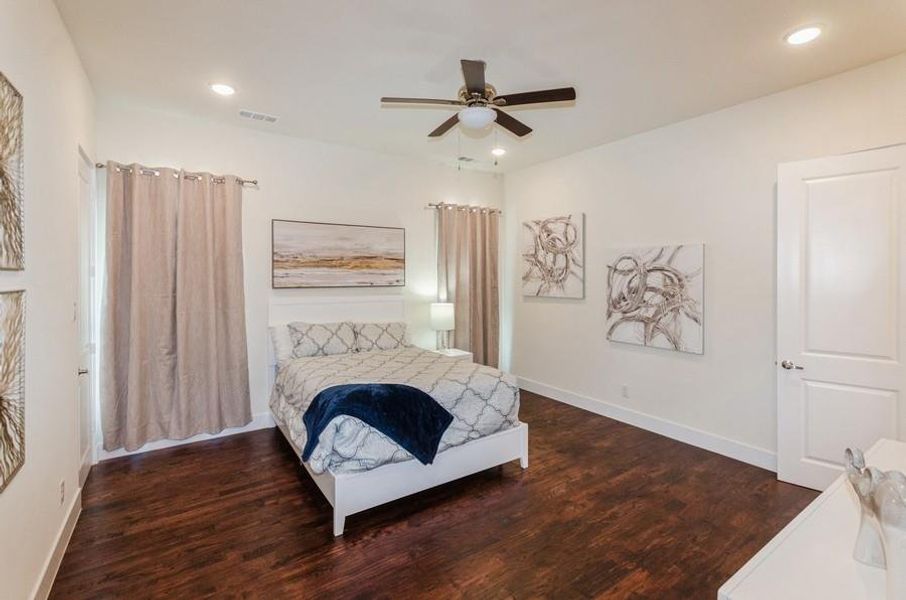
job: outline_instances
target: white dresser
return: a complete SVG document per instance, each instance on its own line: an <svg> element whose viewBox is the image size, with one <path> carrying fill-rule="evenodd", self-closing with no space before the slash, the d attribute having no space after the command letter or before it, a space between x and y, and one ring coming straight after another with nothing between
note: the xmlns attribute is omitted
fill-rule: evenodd
<svg viewBox="0 0 906 600"><path fill-rule="evenodd" d="M859 523L858 499L842 474L818 497L719 589L718 600L883 600L885 596L885 571L863 565L851 558ZM866 452L866 464L885 470L897 469L906 472L906 443L883 439Z"/></svg>

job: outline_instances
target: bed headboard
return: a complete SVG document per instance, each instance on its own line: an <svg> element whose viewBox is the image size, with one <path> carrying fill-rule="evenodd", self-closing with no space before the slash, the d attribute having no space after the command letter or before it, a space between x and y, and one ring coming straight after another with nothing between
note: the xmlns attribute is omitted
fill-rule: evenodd
<svg viewBox="0 0 906 600"><path fill-rule="evenodd" d="M268 326L275 326L297 321L313 323L322 323L344 321L371 322L396 321L405 321L405 303L402 295L381 296L313 297L271 298L269 305ZM276 362L269 331L267 335L268 379L268 388L272 390L276 369Z"/></svg>
<svg viewBox="0 0 906 600"><path fill-rule="evenodd" d="M405 305L402 295L389 296L320 297L300 298L272 298L270 302L268 324L272 326L297 321L317 323L322 322L355 321L405 321Z"/></svg>

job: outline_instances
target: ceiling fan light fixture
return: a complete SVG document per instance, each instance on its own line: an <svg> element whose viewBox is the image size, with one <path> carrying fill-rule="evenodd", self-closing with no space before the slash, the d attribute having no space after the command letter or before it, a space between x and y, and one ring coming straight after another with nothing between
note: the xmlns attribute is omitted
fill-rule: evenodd
<svg viewBox="0 0 906 600"><path fill-rule="evenodd" d="M458 114L458 119L462 126L468 129L476 130L480 130L485 128L495 121L497 117L497 113L492 109L485 106L471 106L461 110Z"/></svg>
<svg viewBox="0 0 906 600"><path fill-rule="evenodd" d="M576 90L572 87L568 87L498 95L495 87L487 82L485 76L486 64L483 60L460 60L465 85L459 89L456 100L424 98L390 97L381 97L382 104L409 104L465 107L449 117L428 134L428 138L440 138L459 123L463 129L474 130L484 130L494 122L521 139L532 133L532 128L498 107L508 108L514 106L576 101Z"/></svg>
<svg viewBox="0 0 906 600"><path fill-rule="evenodd" d="M501 157L505 155L507 151L506 150L506 149L499 146L495 146L491 151L491 154L496 157Z"/></svg>

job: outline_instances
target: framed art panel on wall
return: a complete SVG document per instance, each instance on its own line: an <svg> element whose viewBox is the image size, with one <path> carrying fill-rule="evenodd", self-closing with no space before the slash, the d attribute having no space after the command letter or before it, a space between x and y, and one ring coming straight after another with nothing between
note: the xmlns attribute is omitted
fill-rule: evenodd
<svg viewBox="0 0 906 600"><path fill-rule="evenodd" d="M25 350L25 291L5 291L0 293L0 491L3 491L23 465L25 460L24 356Z"/></svg>
<svg viewBox="0 0 906 600"><path fill-rule="evenodd" d="M686 244L680 245L617 249L607 269L607 339L611 341L647 346L697 354L703 354L704 244Z"/></svg>
<svg viewBox="0 0 906 600"><path fill-rule="evenodd" d="M524 296L569 298L582 299L585 294L584 247L585 217L583 213L577 213L531 220L522 223L522 290Z"/></svg>
<svg viewBox="0 0 906 600"><path fill-rule="evenodd" d="M24 175L23 108L23 97L6 77L0 72L0 270L24 270L23 212Z"/></svg>
<svg viewBox="0 0 906 600"><path fill-rule="evenodd" d="M401 228L278 220L272 220L272 288L277 289L344 287L392 287L405 285L405 229Z"/></svg>

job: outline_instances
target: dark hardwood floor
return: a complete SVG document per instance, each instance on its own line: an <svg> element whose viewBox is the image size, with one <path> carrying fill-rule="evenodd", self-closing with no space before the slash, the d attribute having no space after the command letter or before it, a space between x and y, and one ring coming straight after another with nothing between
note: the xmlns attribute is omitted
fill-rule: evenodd
<svg viewBox="0 0 906 600"><path fill-rule="evenodd" d="M344 537L332 537L330 508L277 430L265 430L102 463L93 469L83 495L84 508L52 592L52 598L173 598L226 597L311 598L601 598L714 599L718 587L815 496L814 492L775 481L774 474L523 391L521 418L530 424L531 467L523 472L516 462L348 518Z"/></svg>

